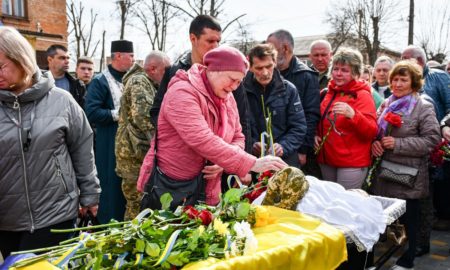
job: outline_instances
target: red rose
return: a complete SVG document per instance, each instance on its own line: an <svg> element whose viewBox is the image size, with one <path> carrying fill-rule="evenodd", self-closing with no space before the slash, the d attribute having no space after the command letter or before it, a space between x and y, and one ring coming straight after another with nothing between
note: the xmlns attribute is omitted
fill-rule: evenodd
<svg viewBox="0 0 450 270"><path fill-rule="evenodd" d="M258 181L261 181L265 179L266 178L270 178L273 174L273 172L269 170L267 171L266 171L260 174L259 178L258 176Z"/></svg>
<svg viewBox="0 0 450 270"><path fill-rule="evenodd" d="M203 209L199 214L198 217L202 222L203 225L207 226L212 222L213 218L214 218L212 213L207 210Z"/></svg>
<svg viewBox="0 0 450 270"><path fill-rule="evenodd" d="M188 205L189 206L185 206L183 211L187 214L190 219L196 219L199 215L199 211L192 206Z"/></svg>
<svg viewBox="0 0 450 270"><path fill-rule="evenodd" d="M254 186L254 190L251 192L245 195L245 199L246 197L248 199L250 203L252 202L262 194L267 188L268 187L263 187L261 188L262 185L261 182L259 182Z"/></svg>
<svg viewBox="0 0 450 270"><path fill-rule="evenodd" d="M389 112L384 116L384 120L388 122L390 124L395 127L401 127L402 123L402 119L400 115L390 112Z"/></svg>

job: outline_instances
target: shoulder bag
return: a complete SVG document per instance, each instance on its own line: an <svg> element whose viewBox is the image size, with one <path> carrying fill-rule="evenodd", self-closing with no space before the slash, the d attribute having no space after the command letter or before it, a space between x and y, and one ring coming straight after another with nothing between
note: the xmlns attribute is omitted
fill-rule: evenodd
<svg viewBox="0 0 450 270"><path fill-rule="evenodd" d="M146 208L155 209L161 209L160 197L166 193L170 193L173 199L170 205L170 208L173 212L179 205L194 205L201 201L205 201L205 181L202 173L192 179L175 180L164 174L158 166L156 154L157 150L157 131L155 131L154 162L152 172L145 186L143 196L141 202L141 210Z"/></svg>
<svg viewBox="0 0 450 270"><path fill-rule="evenodd" d="M412 188L416 180L418 173L418 169L404 165L384 160L382 160L380 166L378 178L383 180L392 182Z"/></svg>

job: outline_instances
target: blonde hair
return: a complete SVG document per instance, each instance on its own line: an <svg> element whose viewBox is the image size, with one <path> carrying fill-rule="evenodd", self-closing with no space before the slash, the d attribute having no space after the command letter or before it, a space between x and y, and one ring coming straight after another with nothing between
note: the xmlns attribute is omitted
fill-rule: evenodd
<svg viewBox="0 0 450 270"><path fill-rule="evenodd" d="M333 57L332 62L332 67L333 67L337 64L347 64L350 66L351 70L351 74L355 77L359 77L362 75L364 66L363 63L363 58L360 52L357 50L350 48L342 47L344 48L339 49Z"/></svg>
<svg viewBox="0 0 450 270"><path fill-rule="evenodd" d="M35 52L31 45L18 31L11 27L5 26L0 26L0 51L4 53L6 57L12 61L23 69L25 74L24 82L30 82L32 77L37 71L37 65L35 56Z"/></svg>

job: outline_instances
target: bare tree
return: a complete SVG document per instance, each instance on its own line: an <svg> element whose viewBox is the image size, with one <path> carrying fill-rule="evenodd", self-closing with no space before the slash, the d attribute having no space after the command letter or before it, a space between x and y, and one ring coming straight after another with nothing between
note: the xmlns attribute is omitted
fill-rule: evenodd
<svg viewBox="0 0 450 270"><path fill-rule="evenodd" d="M250 26L250 25L245 23L241 23L238 19L237 24L239 25L235 31L237 31L237 40L233 41L230 41L231 44L238 49L245 55L248 55L249 52L252 47L257 44L250 31L249 32Z"/></svg>
<svg viewBox="0 0 450 270"><path fill-rule="evenodd" d="M153 50L157 49L161 51L165 51L166 40L168 27L170 21L178 15L179 10L175 10L172 6L168 4L166 0L147 0L135 6L134 10L134 14L141 23L141 26L135 26L140 30L145 33L146 33L150 41Z"/></svg>
<svg viewBox="0 0 450 270"><path fill-rule="evenodd" d="M116 2L118 5L118 10L120 18L121 23L120 32L120 39L124 39L125 27L128 21L129 16L132 12L134 6L142 1L143 0L119 0Z"/></svg>
<svg viewBox="0 0 450 270"><path fill-rule="evenodd" d="M449 49L450 41L450 9L448 1L430 1L429 5L419 11L419 15L418 22L427 22L418 24L419 28L419 32L416 37L418 41L418 45L424 49L428 59L437 61L441 64L446 57L450 53Z"/></svg>
<svg viewBox="0 0 450 270"><path fill-rule="evenodd" d="M82 5L81 1L77 3L73 0L67 4L67 15L69 19L70 28L69 35L71 34L75 37L76 57L78 58L83 55L92 57L95 53L99 44L100 40L94 41L93 38L93 31L97 18L97 14L94 14L93 9L90 10L89 24L85 24L83 14L84 10L84 6Z"/></svg>
<svg viewBox="0 0 450 270"><path fill-rule="evenodd" d="M380 34L384 31L388 31L387 27L397 15L395 14L397 1L385 0L348 0L344 5L342 2L334 2L334 10L329 11L327 15L327 20L333 27L334 32L329 34L334 37L334 44L342 45L348 38L358 39L357 45L362 52L367 54L369 63L374 64L380 50L381 38Z"/></svg>
<svg viewBox="0 0 450 270"><path fill-rule="evenodd" d="M209 15L216 18L223 14L223 6L226 0L187 0L182 2L186 3L183 5L177 4L170 2L167 3L180 11L185 15L192 19L199 15ZM232 24L247 14L242 14L227 22L223 28L222 26L223 32Z"/></svg>

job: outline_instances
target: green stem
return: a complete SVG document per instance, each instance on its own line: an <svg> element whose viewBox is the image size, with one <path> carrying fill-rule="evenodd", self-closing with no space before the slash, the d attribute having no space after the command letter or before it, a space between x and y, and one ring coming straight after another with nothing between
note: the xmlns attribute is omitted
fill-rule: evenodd
<svg viewBox="0 0 450 270"><path fill-rule="evenodd" d="M319 153L328 137L330 134L332 127L332 125L330 125L325 136L322 139L320 143L318 148L315 150L314 154L317 155Z"/></svg>
<svg viewBox="0 0 450 270"><path fill-rule="evenodd" d="M30 253L37 253L48 251L53 251L56 249L61 249L67 247L71 247L75 245L73 244L66 244L68 245L63 245L48 247L36 249L30 250L21 251L11 252L11 255L16 255Z"/></svg>
<svg viewBox="0 0 450 270"><path fill-rule="evenodd" d="M173 221L176 221L184 219L184 217L182 216L178 217L169 219L165 219L159 222L154 224L154 226L160 226L160 225L165 223L169 223Z"/></svg>
<svg viewBox="0 0 450 270"><path fill-rule="evenodd" d="M68 229L51 229L51 232L54 233L65 233L82 231L89 230L93 230L101 228L107 228L114 227L122 225L128 224L132 221L124 221L126 222L108 223L110 224L97 225L93 226L76 228Z"/></svg>
<svg viewBox="0 0 450 270"><path fill-rule="evenodd" d="M64 245L69 243L76 242L80 240L79 237L75 237L67 240L65 240L59 243L60 245ZM101 230L103 231L99 231L91 233L89 234L92 236L100 235L104 233L106 234L107 233L111 231L107 230Z"/></svg>

